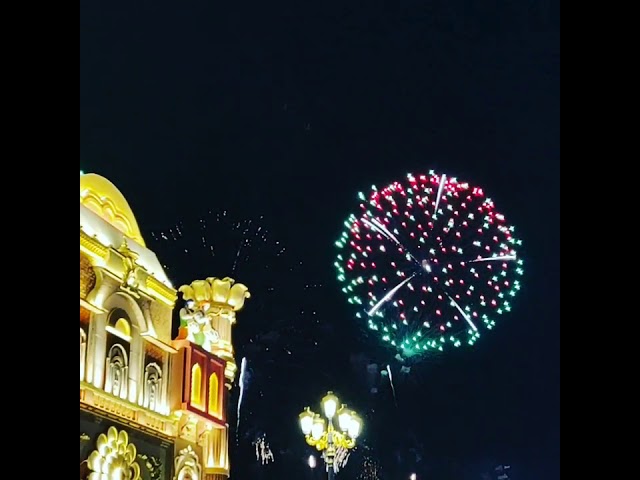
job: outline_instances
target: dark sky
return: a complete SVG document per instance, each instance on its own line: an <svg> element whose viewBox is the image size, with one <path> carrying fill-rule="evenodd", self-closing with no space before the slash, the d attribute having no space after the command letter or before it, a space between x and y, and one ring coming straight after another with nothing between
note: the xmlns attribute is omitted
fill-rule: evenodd
<svg viewBox="0 0 640 480"><path fill-rule="evenodd" d="M325 284L323 317L331 342L305 365L309 383L286 393L290 417L332 386L370 416L366 439L394 478L407 478L413 468L432 478L478 478L489 463L513 463L515 479L559 479L559 17L557 1L436 0L385 2L182 2L80 2L80 168L109 177L126 195L145 233L164 228L187 216L222 207L243 215L263 214L274 230L306 264L308 279ZM525 261L524 289L507 321L470 351L428 362L398 388L398 409L392 401L368 398L349 357L368 350L354 329L340 327L353 321L337 286L332 268L333 242L355 202L356 191L433 168L483 186L516 227L524 243ZM288 417L281 419L287 442L302 442ZM301 457L284 455L277 463L293 473ZM234 479L253 478L238 466ZM261 472L264 478L276 478L275 467ZM285 388L285 378L271 386L277 392ZM313 381L316 371L323 370L322 381ZM355 470L343 472L346 478L355 478Z"/></svg>

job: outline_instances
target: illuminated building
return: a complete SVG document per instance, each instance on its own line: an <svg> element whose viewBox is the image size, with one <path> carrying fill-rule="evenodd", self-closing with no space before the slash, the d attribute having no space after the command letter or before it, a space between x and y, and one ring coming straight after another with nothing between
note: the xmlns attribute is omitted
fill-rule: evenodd
<svg viewBox="0 0 640 480"><path fill-rule="evenodd" d="M247 288L229 278L198 280L180 288L185 304L180 310L180 329L177 339L171 339L172 316L177 295L155 254L146 247L135 218L125 198L113 184L101 176L81 173L80 182L80 480L223 480L229 477L228 428L226 420L226 402L237 368L234 360L231 332L238 311L249 296Z"/></svg>

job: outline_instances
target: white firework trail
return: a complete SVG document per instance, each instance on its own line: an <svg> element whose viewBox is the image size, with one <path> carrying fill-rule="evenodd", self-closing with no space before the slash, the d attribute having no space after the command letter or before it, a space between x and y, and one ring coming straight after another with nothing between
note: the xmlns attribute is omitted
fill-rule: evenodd
<svg viewBox="0 0 640 480"><path fill-rule="evenodd" d="M514 255L501 255L503 256L484 257L478 258L474 260L469 261L469 263L479 262L494 261L514 261L518 258Z"/></svg>
<svg viewBox="0 0 640 480"><path fill-rule="evenodd" d="M459 312L474 331L478 332L478 329L472 321L470 317L451 296L447 293L446 295L450 300L453 306L455 306Z"/></svg>
<svg viewBox="0 0 640 480"><path fill-rule="evenodd" d="M390 366L391 365L387 364L386 369L388 374L394 400L394 402L397 407L397 401L395 387L393 382L393 378Z"/></svg>
<svg viewBox="0 0 640 480"><path fill-rule="evenodd" d="M240 393L238 402L237 411L236 439L238 442L239 428L241 416L240 414L241 412L241 408L244 394L245 382L245 371L247 362L245 357L243 357L241 363L241 370L239 380Z"/></svg>
<svg viewBox="0 0 640 480"><path fill-rule="evenodd" d="M399 241L397 237L392 234L386 227L375 218L371 218L370 221L363 217L361 222L373 230L377 231L390 240L394 242L408 254L414 262L418 263L417 260L405 246Z"/></svg>
<svg viewBox="0 0 640 480"><path fill-rule="evenodd" d="M439 204L442 194L446 181L446 175L442 175L441 177L436 200L434 212L434 216L437 216Z"/></svg>
<svg viewBox="0 0 640 480"><path fill-rule="evenodd" d="M379 310L382 305L388 301L394 296L396 292L417 275L418 274L414 274L410 277L409 277L401 282L395 287L386 294L384 296L367 314L369 316L373 315Z"/></svg>

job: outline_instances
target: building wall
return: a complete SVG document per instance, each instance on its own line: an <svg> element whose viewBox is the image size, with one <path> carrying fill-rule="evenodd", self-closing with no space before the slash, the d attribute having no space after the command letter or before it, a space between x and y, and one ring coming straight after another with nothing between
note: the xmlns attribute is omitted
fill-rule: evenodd
<svg viewBox="0 0 640 480"><path fill-rule="evenodd" d="M81 304L80 313L81 472L81 479L87 478L91 455L97 450L100 434L108 436L112 426L118 433L125 432L137 453L132 462L138 464L141 479L220 480L228 477L229 468L226 414L225 361L188 341L177 342L171 353L153 343L143 334L154 330L154 308L144 308L144 301L124 289L119 281L95 268L95 277L85 270L81 255L81 293L86 279L97 278L93 290L85 293L85 299L100 293L100 311L94 311ZM182 447L175 447L174 442L180 442ZM180 461L186 464L176 469Z"/></svg>
<svg viewBox="0 0 640 480"><path fill-rule="evenodd" d="M142 264L158 269L156 256L145 247L135 220L126 201L113 185L105 179L93 177L84 182L81 174L80 328L80 479L84 480L104 464L106 456L114 454L130 473L133 480L221 480L229 477L228 432L225 413L228 390L236 367L233 361L230 328L235 316L220 328L227 342L222 350L226 355L225 359L187 340L171 338L172 314L177 293L157 271L151 272ZM90 224L83 230L83 213ZM83 212L83 205L91 207L92 213ZM233 294L220 302L233 301ZM120 220L108 225L113 216ZM239 285L233 292L246 287ZM92 191L92 185L101 191Z"/></svg>

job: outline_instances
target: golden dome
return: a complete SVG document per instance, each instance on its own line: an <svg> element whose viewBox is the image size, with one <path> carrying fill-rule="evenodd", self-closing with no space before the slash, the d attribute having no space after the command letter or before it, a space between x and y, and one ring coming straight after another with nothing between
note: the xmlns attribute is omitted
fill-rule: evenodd
<svg viewBox="0 0 640 480"><path fill-rule="evenodd" d="M98 215L129 238L135 241L141 245L146 246L141 234L135 217L127 201L120 191L108 179L96 174L80 174L80 203Z"/></svg>

